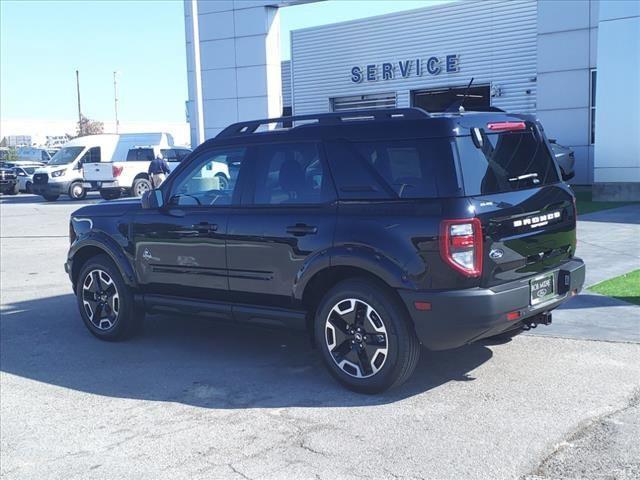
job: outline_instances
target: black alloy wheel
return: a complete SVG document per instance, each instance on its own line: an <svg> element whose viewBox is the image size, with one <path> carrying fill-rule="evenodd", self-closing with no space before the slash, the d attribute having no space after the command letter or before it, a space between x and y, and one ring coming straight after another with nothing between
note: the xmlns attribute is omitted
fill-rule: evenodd
<svg viewBox="0 0 640 480"><path fill-rule="evenodd" d="M124 281L118 269L109 256L105 254L101 254L89 259L82 267L76 285L76 296L79 310L84 323L91 333L103 340L117 340L127 338L137 333L142 325L144 317L144 312L135 306L131 289Z"/></svg>
<svg viewBox="0 0 640 480"><path fill-rule="evenodd" d="M417 365L421 347L405 308L391 289L380 281L366 278L354 278L341 281L325 294L316 311L314 323L314 337L327 368L333 377L349 389L362 393L378 393L401 384L409 378Z"/></svg>

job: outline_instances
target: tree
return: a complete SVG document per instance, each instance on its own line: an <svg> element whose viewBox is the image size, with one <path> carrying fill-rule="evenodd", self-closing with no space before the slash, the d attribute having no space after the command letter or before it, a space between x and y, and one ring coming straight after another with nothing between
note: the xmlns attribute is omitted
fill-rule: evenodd
<svg viewBox="0 0 640 480"><path fill-rule="evenodd" d="M89 135L100 134L104 132L104 126L103 122L93 120L89 119L83 115L81 115L80 119L77 123L77 137Z"/></svg>

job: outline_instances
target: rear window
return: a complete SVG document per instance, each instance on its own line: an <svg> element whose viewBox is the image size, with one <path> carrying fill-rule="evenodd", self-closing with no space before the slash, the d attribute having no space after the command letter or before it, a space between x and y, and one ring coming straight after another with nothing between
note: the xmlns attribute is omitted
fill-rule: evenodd
<svg viewBox="0 0 640 480"><path fill-rule="evenodd" d="M456 142L457 150L460 162L466 196L499 193L525 189L555 183L559 181L555 165L544 143L538 139L531 126L527 131L510 131L497 134L488 134L480 129L478 135L481 139L474 142L472 137L457 137Z"/></svg>
<svg viewBox="0 0 640 480"><path fill-rule="evenodd" d="M327 153L339 192L340 198L355 199L430 198L456 196L461 193L458 183L455 168L452 139L445 138L433 139L387 140L361 142L353 141L335 141L327 143Z"/></svg>

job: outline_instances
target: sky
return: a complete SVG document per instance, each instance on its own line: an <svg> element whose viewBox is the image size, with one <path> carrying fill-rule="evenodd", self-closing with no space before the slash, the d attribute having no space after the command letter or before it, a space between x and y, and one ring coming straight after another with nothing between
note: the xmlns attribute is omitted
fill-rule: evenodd
<svg viewBox="0 0 640 480"><path fill-rule="evenodd" d="M54 1L0 0L0 118L3 124L15 119L68 122L77 120L76 69L80 72L82 114L92 119L108 122L114 120L114 95L113 72L118 71L119 116L120 122L185 122L185 102L187 98L186 59L182 0L158 0ZM289 59L289 30L433 5L447 0L330 0L324 2L288 7L281 10L282 58Z"/></svg>

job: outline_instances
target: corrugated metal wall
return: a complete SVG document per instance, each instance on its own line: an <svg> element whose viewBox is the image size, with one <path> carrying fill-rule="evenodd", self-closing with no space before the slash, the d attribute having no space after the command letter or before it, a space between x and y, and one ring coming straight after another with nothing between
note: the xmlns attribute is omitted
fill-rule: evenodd
<svg viewBox="0 0 640 480"><path fill-rule="evenodd" d="M492 98L492 105L514 112L533 113L536 107L536 52L537 6L535 0L495 1L467 1L323 26L293 31L291 49L293 105L295 114L317 113L330 111L330 98L351 95L391 92L398 93L398 107L410 106L410 91L445 86L465 86L473 76L475 84L490 84L501 88L501 96ZM382 62L395 63L394 79L355 83L351 81L351 68L358 65L364 70L368 64L377 64L379 75ZM426 61L431 56L442 57L455 54L459 55L459 73L426 74ZM397 61L421 59L424 72L422 76L401 77Z"/></svg>
<svg viewBox="0 0 640 480"><path fill-rule="evenodd" d="M288 59L287 61L281 61L282 94L282 103L283 107L292 106L291 99L291 63Z"/></svg>

